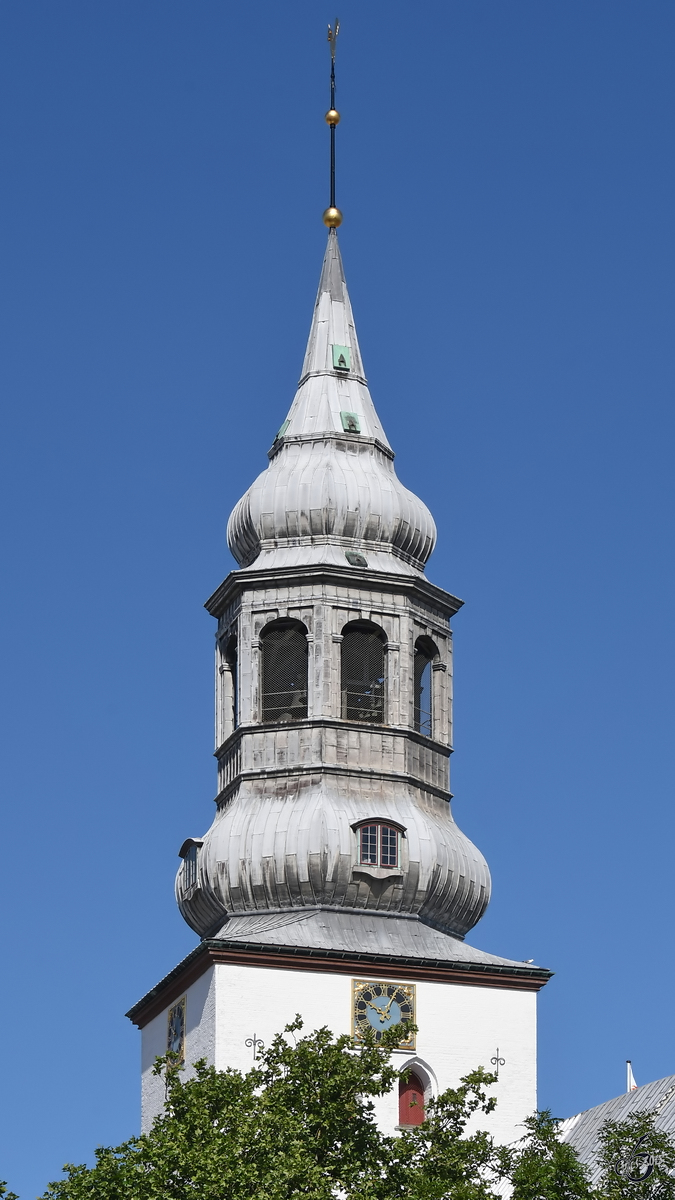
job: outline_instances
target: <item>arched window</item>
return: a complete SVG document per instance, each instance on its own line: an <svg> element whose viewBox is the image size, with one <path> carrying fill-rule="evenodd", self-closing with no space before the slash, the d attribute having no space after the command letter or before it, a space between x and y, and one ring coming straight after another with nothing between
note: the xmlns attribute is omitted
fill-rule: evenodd
<svg viewBox="0 0 675 1200"><path fill-rule="evenodd" d="M415 642L414 657L414 729L426 736L431 737L433 733L432 667L432 661L437 655L437 649L429 638L421 637Z"/></svg>
<svg viewBox="0 0 675 1200"><path fill-rule="evenodd" d="M373 822L359 825L356 830L359 841L359 864L381 867L398 868L400 864L400 852L399 848L400 832L398 828L382 822Z"/></svg>
<svg viewBox="0 0 675 1200"><path fill-rule="evenodd" d="M342 718L348 720L383 724L385 715L385 635L381 629L367 622L354 622L344 627L341 651L341 674Z"/></svg>
<svg viewBox="0 0 675 1200"><path fill-rule="evenodd" d="M226 667L229 671L230 677L229 699L231 708L231 712L232 730L236 729L238 724L238 672L237 649L237 640L236 635L232 635L228 640L224 655Z"/></svg>
<svg viewBox="0 0 675 1200"><path fill-rule="evenodd" d="M262 722L280 722L304 720L307 716L308 664L308 647L306 631L298 621L280 620L269 624L261 633Z"/></svg>
<svg viewBox="0 0 675 1200"><path fill-rule="evenodd" d="M412 1126L421 1124L425 1120L424 1099L424 1087L416 1074L406 1071L407 1079L401 1078L399 1084L399 1126Z"/></svg>

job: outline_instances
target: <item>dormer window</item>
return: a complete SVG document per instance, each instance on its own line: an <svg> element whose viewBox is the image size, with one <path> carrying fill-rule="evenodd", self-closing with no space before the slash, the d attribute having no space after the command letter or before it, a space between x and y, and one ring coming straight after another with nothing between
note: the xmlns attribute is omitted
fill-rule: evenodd
<svg viewBox="0 0 675 1200"><path fill-rule="evenodd" d="M180 848L179 856L183 861L181 871L182 877L181 884L184 895L189 898L198 885L198 854L203 843L201 839L188 838Z"/></svg>
<svg viewBox="0 0 675 1200"><path fill-rule="evenodd" d="M359 839L359 864L377 867L399 868L399 847L400 831L395 827L380 822L361 825L357 831Z"/></svg>
<svg viewBox="0 0 675 1200"><path fill-rule="evenodd" d="M197 880L197 856L198 850L197 846L193 844L189 849L184 859L184 880L186 889L194 887Z"/></svg>

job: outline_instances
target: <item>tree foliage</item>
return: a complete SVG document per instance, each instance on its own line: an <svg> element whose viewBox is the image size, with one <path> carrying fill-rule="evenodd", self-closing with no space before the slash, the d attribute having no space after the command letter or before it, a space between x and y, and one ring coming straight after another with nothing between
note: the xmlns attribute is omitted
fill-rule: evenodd
<svg viewBox="0 0 675 1200"><path fill-rule="evenodd" d="M390 1091L399 1076L389 1054L400 1033L394 1028L377 1043L372 1038L355 1049L349 1036L334 1037L326 1028L304 1037L299 1017L262 1054L259 1062L246 1074L230 1069L220 1073L203 1062L196 1064L193 1078L186 1080L176 1063L160 1059L155 1070L165 1078L167 1105L148 1133L113 1148L98 1149L94 1167L68 1165L65 1178L49 1185L44 1200L284 1200L333 1200L338 1195L346 1200L436 1200L449 1195L461 1200L491 1200L504 1169L504 1154L484 1131L466 1129L472 1117L490 1112L495 1104L485 1091L495 1077L479 1069L429 1104L425 1122L394 1137L381 1133L374 1118L374 1099Z"/></svg>
<svg viewBox="0 0 675 1200"><path fill-rule="evenodd" d="M391 1091L400 1077L390 1058L400 1033L395 1027L356 1046L349 1036L334 1037L326 1027L303 1037L300 1017L275 1039L247 1074L231 1069L221 1072L201 1061L189 1078L172 1056L156 1062L155 1073L164 1080L167 1102L148 1133L115 1147L98 1148L94 1167L66 1165L64 1178L49 1185L42 1200L400 1200L622 1200L675 1200L675 1146L668 1135L656 1129L652 1113L636 1113L623 1122L606 1122L599 1137L600 1190L594 1190L573 1148L560 1140L559 1123L548 1111L538 1113L524 1121L525 1134L514 1147L498 1147L480 1126L480 1119L494 1110L495 1100L487 1092L496 1077L479 1068L426 1105L424 1122L391 1136L381 1132L375 1118L376 1101ZM19 1200L1 1183L0 1200Z"/></svg>
<svg viewBox="0 0 675 1200"><path fill-rule="evenodd" d="M549 1200L586 1200L594 1195L590 1186L587 1169L579 1160L574 1148L560 1140L559 1129L560 1121L552 1117L550 1111L544 1109L525 1120L526 1133L512 1154L509 1174L513 1189L512 1200L540 1200L545 1197Z"/></svg>
<svg viewBox="0 0 675 1200"><path fill-rule="evenodd" d="M632 1113L623 1121L607 1120L600 1131L598 1160L601 1168L601 1186L603 1195L609 1200L675 1200L675 1145L669 1134L656 1128L654 1112L644 1110Z"/></svg>

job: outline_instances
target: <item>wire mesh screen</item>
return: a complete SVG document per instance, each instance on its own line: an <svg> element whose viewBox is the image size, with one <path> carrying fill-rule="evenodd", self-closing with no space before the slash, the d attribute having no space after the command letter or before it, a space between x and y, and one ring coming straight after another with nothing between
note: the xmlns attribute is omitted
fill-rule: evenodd
<svg viewBox="0 0 675 1200"><path fill-rule="evenodd" d="M431 656L420 647L416 647L414 657L414 726L415 730L427 736L432 737L432 708L431 685L432 680L431 663Z"/></svg>
<svg viewBox="0 0 675 1200"><path fill-rule="evenodd" d="M305 634L296 627L276 627L263 634L261 647L262 663L262 721L269 722L301 720L307 717L308 646Z"/></svg>
<svg viewBox="0 0 675 1200"><path fill-rule="evenodd" d="M383 643L376 633L366 630L349 630L344 634L342 643L341 664L342 719L378 723L384 723L384 661L385 651Z"/></svg>

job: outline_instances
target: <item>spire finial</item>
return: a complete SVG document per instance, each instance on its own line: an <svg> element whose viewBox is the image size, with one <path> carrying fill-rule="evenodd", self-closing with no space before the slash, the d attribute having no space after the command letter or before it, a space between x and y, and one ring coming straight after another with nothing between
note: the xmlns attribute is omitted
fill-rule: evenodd
<svg viewBox="0 0 675 1200"><path fill-rule="evenodd" d="M331 57L330 96L330 108L325 118L330 128L330 205L323 214L323 221L326 226L333 229L337 228L342 222L342 214L335 204L335 129L340 120L340 115L335 106L335 65L336 43L340 27L339 19L335 19L334 27L328 26L328 39Z"/></svg>

